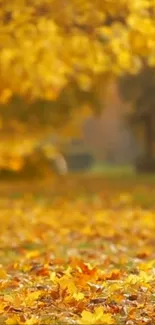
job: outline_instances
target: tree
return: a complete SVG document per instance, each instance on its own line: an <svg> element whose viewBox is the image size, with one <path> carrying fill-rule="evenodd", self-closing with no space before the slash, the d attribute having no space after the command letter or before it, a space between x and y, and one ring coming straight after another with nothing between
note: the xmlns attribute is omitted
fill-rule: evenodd
<svg viewBox="0 0 155 325"><path fill-rule="evenodd" d="M43 166L51 166L46 160L51 159L55 160L59 171L62 172L63 167L61 162L63 161L61 151L62 153L64 145L71 137L80 137L80 130L84 118L91 114L89 106L95 107L99 105L95 89L92 91L84 91L79 89L76 84L73 84L65 88L60 94L57 101L46 101L42 99L32 102L28 102L19 97L15 96L8 103L0 105L0 123L1 121L0 134L1 143L0 150L0 167L4 169L7 165L7 168L19 171L25 164L34 166L34 163L37 163L38 168L44 170ZM57 133L57 141L55 141L55 136ZM39 160L41 164L39 167Z"/></svg>
<svg viewBox="0 0 155 325"><path fill-rule="evenodd" d="M68 83L76 80L80 87L84 89L89 88L96 75L108 73L118 74L130 71L135 72L140 67L141 59L145 59L150 63L154 63L155 30L154 21L155 16L154 1L148 0L143 1L137 0L133 2L132 0L114 0L106 1L98 0L94 2L87 0L73 0L69 1L59 0L41 0L37 1L33 0L1 0L0 5L1 21L0 19L1 35L0 62L1 72L0 80L1 94L1 102L5 101L14 94L24 96L29 99L43 98L50 99L56 98L60 92Z"/></svg>
<svg viewBox="0 0 155 325"><path fill-rule="evenodd" d="M144 62L150 65L155 65L155 28L154 21L155 17L154 0L148 0L117 0L99 0L95 1L85 0L21 0L0 0L0 98L1 106L0 113L2 122L1 141L6 139L7 143L9 130L14 133L15 143L27 138L30 146L48 132L50 127L54 128L54 132L62 130L62 134L67 131L70 135L75 127L79 128L78 120L82 120L89 103L94 111L99 109L94 100L98 94L98 87L102 81L102 87L105 92L108 82L112 78L129 73L135 74L140 70Z"/></svg>
<svg viewBox="0 0 155 325"><path fill-rule="evenodd" d="M129 116L129 120L131 125L135 127L136 135L143 144L143 149L144 155L143 160L141 156L141 162L138 162L137 168L143 171L155 171L155 153L154 149L155 139L155 133L154 129L155 125L155 69L153 68L145 67L140 73L135 76L129 75L125 77L120 80L120 87L121 93L124 99L130 102L133 108Z"/></svg>

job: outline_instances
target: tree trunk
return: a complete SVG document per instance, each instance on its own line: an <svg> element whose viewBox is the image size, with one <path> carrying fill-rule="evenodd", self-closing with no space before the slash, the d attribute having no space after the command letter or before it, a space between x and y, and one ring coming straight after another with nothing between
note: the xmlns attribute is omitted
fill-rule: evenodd
<svg viewBox="0 0 155 325"><path fill-rule="evenodd" d="M144 123L145 123L144 126L145 128L144 133L145 131L144 135L145 139L144 138L145 142L145 150L144 154L145 154L147 160L151 162L153 159L154 158L153 145L154 138L153 133L153 125L152 116L150 115L146 117Z"/></svg>
<svg viewBox="0 0 155 325"><path fill-rule="evenodd" d="M153 173L155 172L155 168L154 149L154 133L153 126L154 120L153 122L153 118L150 114L150 116L145 117L144 122L144 155L137 160L136 165L136 171L142 173Z"/></svg>

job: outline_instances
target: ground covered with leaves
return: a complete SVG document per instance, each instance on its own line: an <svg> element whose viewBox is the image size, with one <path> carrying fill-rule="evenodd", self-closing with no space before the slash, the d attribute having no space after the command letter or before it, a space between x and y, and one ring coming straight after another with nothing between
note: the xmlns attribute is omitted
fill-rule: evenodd
<svg viewBox="0 0 155 325"><path fill-rule="evenodd" d="M0 323L9 325L18 324L35 325L50 324L84 324L151 325L155 324L155 206L149 202L152 193L155 189L153 185L121 183L117 180L108 182L100 179L96 180L86 179L63 181L53 188L45 186L43 192L36 184L32 191L28 189L7 191L1 191L0 202L0 293Z"/></svg>

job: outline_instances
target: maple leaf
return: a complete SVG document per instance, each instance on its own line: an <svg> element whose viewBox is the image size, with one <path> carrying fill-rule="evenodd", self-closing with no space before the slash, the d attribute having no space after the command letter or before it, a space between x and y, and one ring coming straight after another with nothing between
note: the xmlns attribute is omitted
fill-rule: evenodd
<svg viewBox="0 0 155 325"><path fill-rule="evenodd" d="M65 275L60 278L56 277L55 273L53 272L51 275L51 280L55 283L59 284L61 289L67 289L67 291L69 294L73 294L77 292L77 288L75 284L73 278L72 280L71 276Z"/></svg>
<svg viewBox="0 0 155 325"><path fill-rule="evenodd" d="M21 324L21 320L19 316L18 315L14 315L8 318L7 319L5 322L5 324L10 325L12 325Z"/></svg>
<svg viewBox="0 0 155 325"><path fill-rule="evenodd" d="M23 301L24 306L25 304L29 306L30 306L36 301L37 301L41 294L41 291L36 291L32 292L28 293L28 294L25 298L24 303Z"/></svg>
<svg viewBox="0 0 155 325"><path fill-rule="evenodd" d="M84 299L84 294L80 292L76 293L77 292L74 292L73 297L76 301L79 301Z"/></svg>
<svg viewBox="0 0 155 325"><path fill-rule="evenodd" d="M4 302L0 302L0 314L3 314L5 309L6 305Z"/></svg>
<svg viewBox="0 0 155 325"><path fill-rule="evenodd" d="M146 273L147 272L141 271L140 271L139 275L130 274L126 279L125 282L131 284L141 283L144 284L149 282L153 280L153 276Z"/></svg>
<svg viewBox="0 0 155 325"><path fill-rule="evenodd" d="M25 321L25 324L29 325L33 325L38 324L38 317L36 316L32 316L31 318L27 318Z"/></svg>
<svg viewBox="0 0 155 325"><path fill-rule="evenodd" d="M112 270L109 274L105 275L105 278L108 280L119 280L121 275L121 274L120 270L116 270L118 269L114 270L116 269Z"/></svg>
<svg viewBox="0 0 155 325"><path fill-rule="evenodd" d="M0 268L0 280L3 280L7 278L7 274L5 270L1 265Z"/></svg>
<svg viewBox="0 0 155 325"><path fill-rule="evenodd" d="M81 315L81 319L79 320L79 324L108 324L110 325L115 323L115 321L111 314L110 313L106 313L103 307L97 307L94 309L94 313L84 310Z"/></svg>

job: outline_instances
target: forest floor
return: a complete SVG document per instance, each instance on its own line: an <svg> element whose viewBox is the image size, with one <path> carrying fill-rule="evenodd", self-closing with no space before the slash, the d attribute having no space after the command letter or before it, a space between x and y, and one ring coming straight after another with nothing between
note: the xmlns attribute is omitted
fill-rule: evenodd
<svg viewBox="0 0 155 325"><path fill-rule="evenodd" d="M148 176L141 177L125 175L113 177L102 175L79 174L52 180L11 183L1 182L0 189L0 324L12 325L17 324L30 325L57 324L89 324L144 325L155 325L155 178Z"/></svg>

